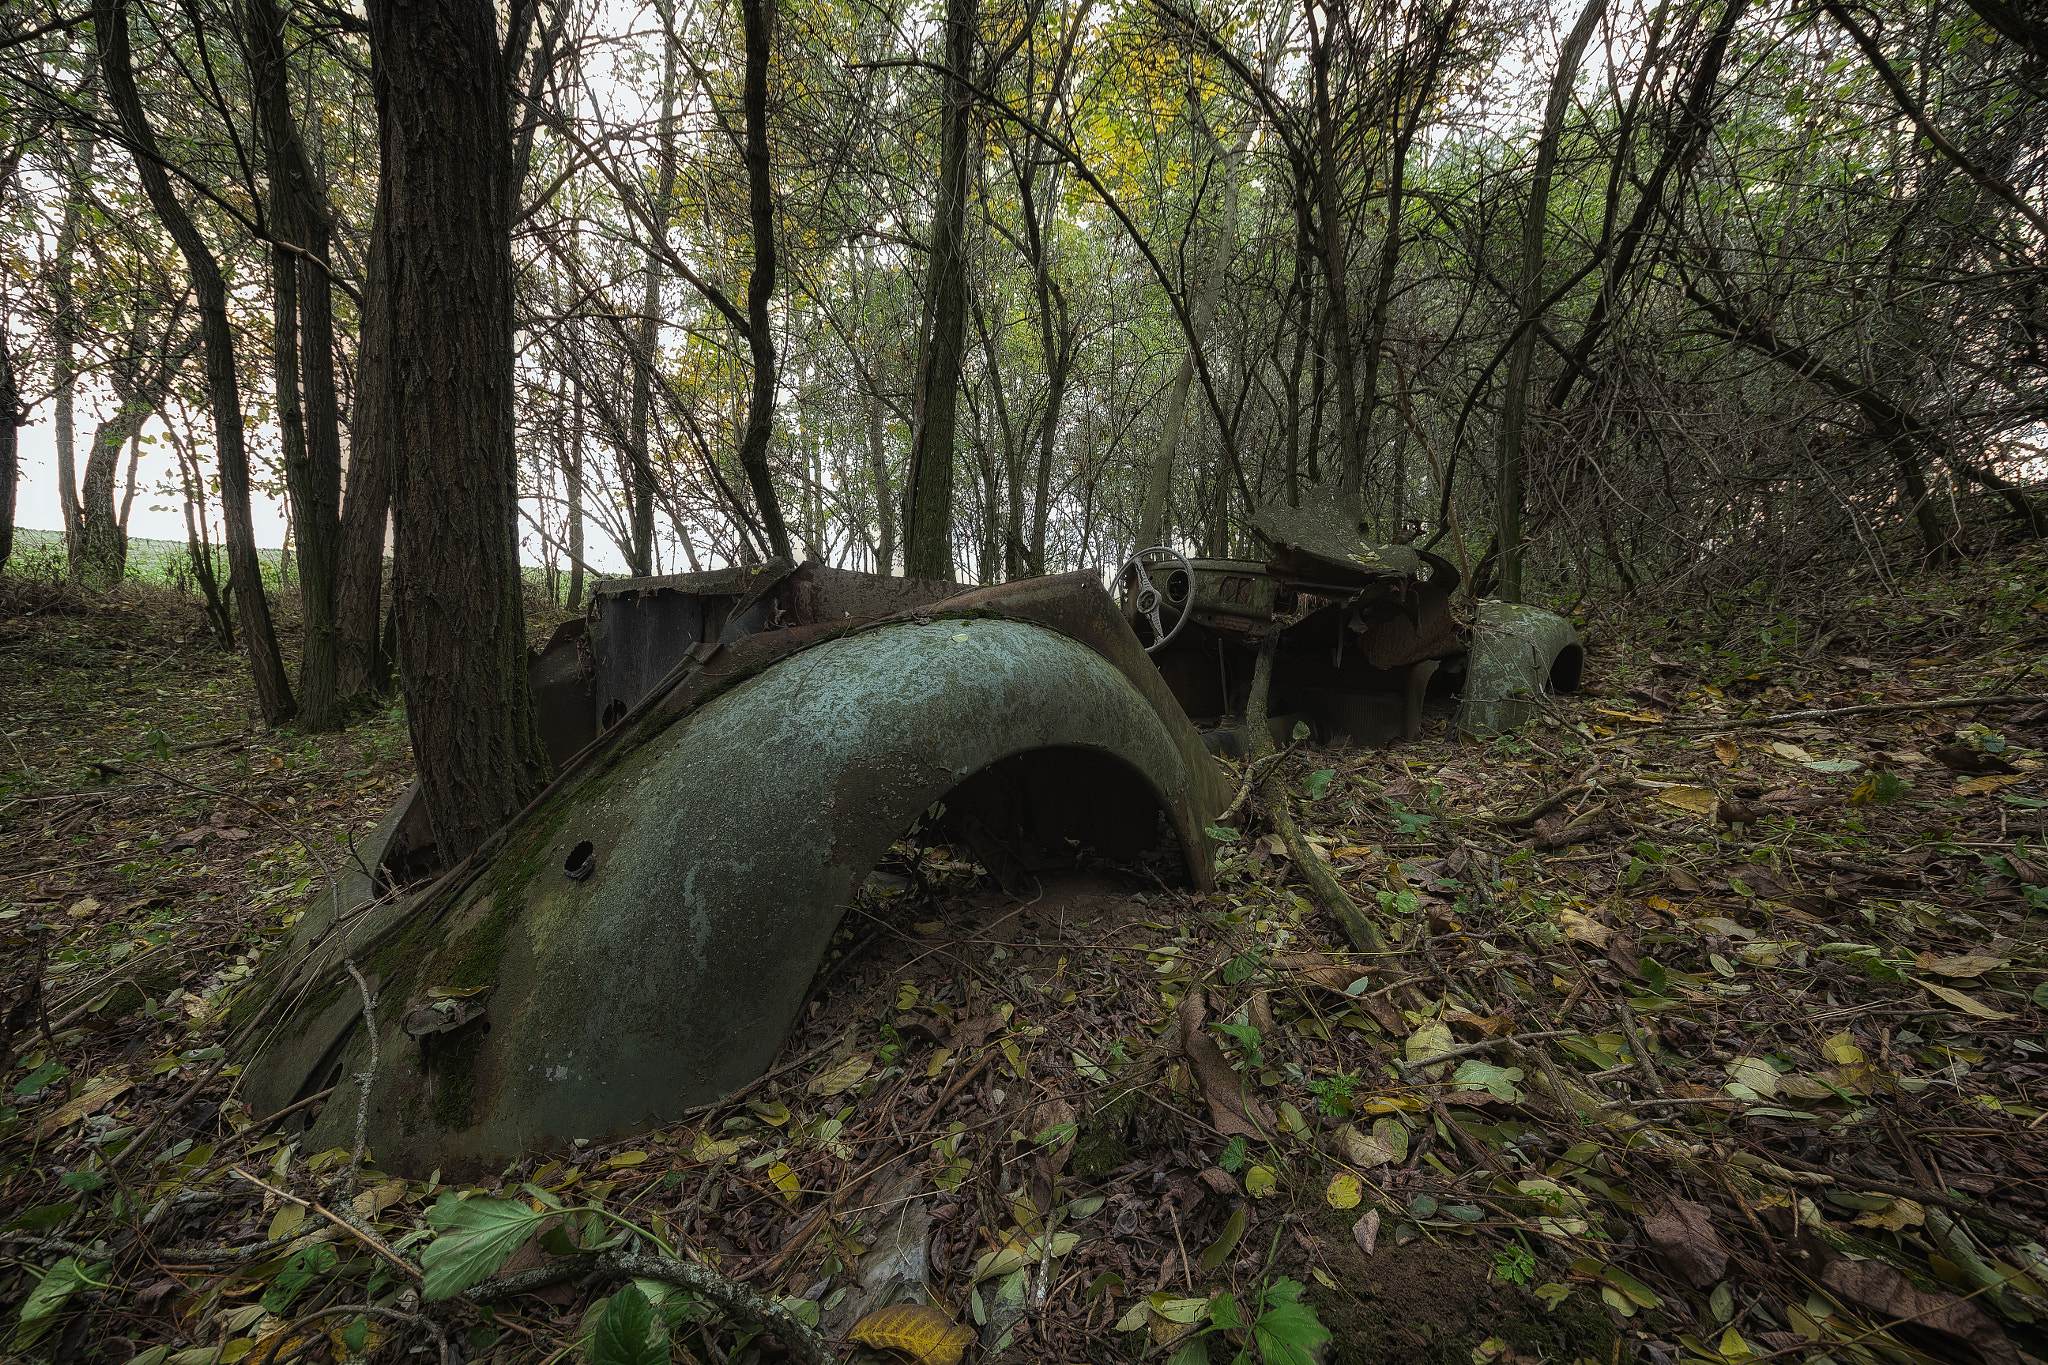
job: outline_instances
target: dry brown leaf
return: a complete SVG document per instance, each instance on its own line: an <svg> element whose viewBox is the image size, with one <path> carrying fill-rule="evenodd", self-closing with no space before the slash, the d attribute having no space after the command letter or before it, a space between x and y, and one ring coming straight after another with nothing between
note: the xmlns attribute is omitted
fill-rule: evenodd
<svg viewBox="0 0 2048 1365"><path fill-rule="evenodd" d="M1216 1041L1201 1028L1206 1015L1206 1003L1200 991L1191 991L1182 1001L1178 1010L1182 1050L1211 1110L1212 1121L1221 1135L1266 1138L1277 1130L1273 1114L1246 1092L1246 1081L1230 1067Z"/></svg>
<svg viewBox="0 0 2048 1365"><path fill-rule="evenodd" d="M1364 1255L1370 1257L1374 1254L1380 1222L1380 1215L1377 1209L1370 1210L1354 1224L1352 1231L1354 1238Z"/></svg>
<svg viewBox="0 0 2048 1365"><path fill-rule="evenodd" d="M88 1090L41 1117L35 1130L35 1140L42 1141L108 1104L133 1087L134 1081L119 1080Z"/></svg>
<svg viewBox="0 0 2048 1365"><path fill-rule="evenodd" d="M1972 1017L1989 1021L2007 1020L2016 1016L1989 1007L1965 993L1915 977L1909 977L1931 994L1942 1001Z"/></svg>
<svg viewBox="0 0 2048 1365"><path fill-rule="evenodd" d="M1995 1319L1976 1304L1952 1294L1921 1292L1902 1272L1875 1260L1854 1262L1834 1258L1820 1273L1822 1287L1884 1322L1906 1319L1916 1332L1924 1331L1967 1345L1988 1365L2021 1365L2021 1358Z"/></svg>
<svg viewBox="0 0 2048 1365"><path fill-rule="evenodd" d="M1740 762L1740 748L1731 740L1722 738L1715 740L1713 746L1716 756L1725 766L1733 767Z"/></svg>
<svg viewBox="0 0 2048 1365"><path fill-rule="evenodd" d="M1598 948L1605 948L1612 933L1610 929L1580 912L1569 910L1560 911L1559 922L1569 940L1591 944Z"/></svg>
<svg viewBox="0 0 2048 1365"><path fill-rule="evenodd" d="M1995 970L2005 965L2004 960L1997 957L1972 954L1923 960L1918 963L1921 969L1939 975L1953 978L1978 976L1988 971Z"/></svg>
<svg viewBox="0 0 2048 1365"><path fill-rule="evenodd" d="M899 1353L922 1365L959 1365L966 1347L974 1342L975 1334L970 1328L954 1323L936 1308L926 1304L905 1303L883 1308L866 1316L850 1330L849 1339L862 1344Z"/></svg>
<svg viewBox="0 0 2048 1365"><path fill-rule="evenodd" d="M1336 1130L1334 1135L1340 1148L1348 1162L1364 1170L1391 1163L1396 1155L1370 1134L1362 1132L1351 1124L1344 1124Z"/></svg>
<svg viewBox="0 0 2048 1365"><path fill-rule="evenodd" d="M1697 1288L1706 1289L1717 1283L1725 1272L1729 1256L1715 1232L1708 1209L1700 1204L1673 1198L1658 1212L1644 1220L1644 1231L1656 1251L1672 1270Z"/></svg>
<svg viewBox="0 0 2048 1365"><path fill-rule="evenodd" d="M361 1217L372 1219L405 1197L408 1187L407 1180L396 1178L360 1193L352 1201L351 1208Z"/></svg>
<svg viewBox="0 0 2048 1365"><path fill-rule="evenodd" d="M1704 815L1714 811L1718 798L1712 790L1699 786L1681 785L1667 788L1659 792L1655 798L1658 803L1674 809L1698 815Z"/></svg>

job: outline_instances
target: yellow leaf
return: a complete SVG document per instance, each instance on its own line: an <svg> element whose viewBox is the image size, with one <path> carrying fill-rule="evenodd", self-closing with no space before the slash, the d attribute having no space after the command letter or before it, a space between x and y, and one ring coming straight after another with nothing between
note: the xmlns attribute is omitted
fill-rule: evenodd
<svg viewBox="0 0 2048 1365"><path fill-rule="evenodd" d="M280 1207L270 1223L266 1236L270 1240L274 1240L292 1235L303 1225L306 1215L305 1207L297 1204L287 1203Z"/></svg>
<svg viewBox="0 0 2048 1365"><path fill-rule="evenodd" d="M1958 794L1981 794L1990 792L2026 780L2027 773L2000 775L1987 775L1959 783L1955 789Z"/></svg>
<svg viewBox="0 0 2048 1365"><path fill-rule="evenodd" d="M1837 1065L1848 1066L1863 1063L1867 1059L1861 1049L1855 1045L1851 1034L1845 1031L1833 1035L1822 1043L1821 1052L1824 1059Z"/></svg>
<svg viewBox="0 0 2048 1365"><path fill-rule="evenodd" d="M1332 1208L1349 1209L1358 1205L1362 1196L1360 1183L1357 1177L1349 1171L1340 1171L1329 1183L1326 1189L1326 1200Z"/></svg>
<svg viewBox="0 0 2048 1365"><path fill-rule="evenodd" d="M1725 766L1734 767L1740 760L1740 748L1731 740L1723 738L1714 741L1713 746L1716 756Z"/></svg>
<svg viewBox="0 0 2048 1365"><path fill-rule="evenodd" d="M489 985L462 988L454 987L430 987L427 993L431 999L460 999L472 997L490 989Z"/></svg>
<svg viewBox="0 0 2048 1365"><path fill-rule="evenodd" d="M1263 1198L1273 1193L1277 1187L1277 1176L1273 1169L1264 1165L1254 1165L1245 1172L1245 1187L1248 1194L1255 1198Z"/></svg>
<svg viewBox="0 0 2048 1365"><path fill-rule="evenodd" d="M605 1162L605 1167L614 1169L627 1168L639 1165L648 1160L649 1154L645 1151L635 1151L618 1153Z"/></svg>
<svg viewBox="0 0 2048 1365"><path fill-rule="evenodd" d="M1886 1209L1866 1213L1854 1220L1857 1225L1880 1228L1898 1233L1908 1227L1921 1226L1925 1220L1925 1212L1923 1206L1909 1199L1895 1198Z"/></svg>
<svg viewBox="0 0 2048 1365"><path fill-rule="evenodd" d="M945 926L943 921L916 922L913 927L918 934L925 936L933 936L942 932Z"/></svg>
<svg viewBox="0 0 2048 1365"><path fill-rule="evenodd" d="M1781 757L1794 762L1804 763L1813 761L1813 755L1802 747L1781 741L1774 741L1768 746L1772 751Z"/></svg>
<svg viewBox="0 0 2048 1365"><path fill-rule="evenodd" d="M388 1208L404 1199L409 1185L403 1178L397 1178L357 1194L350 1207L361 1217L373 1219Z"/></svg>
<svg viewBox="0 0 2048 1365"><path fill-rule="evenodd" d="M1344 845L1331 850L1331 858L1336 859L1369 856L1377 850L1372 846L1356 845Z"/></svg>
<svg viewBox="0 0 2048 1365"><path fill-rule="evenodd" d="M928 1078L937 1076L953 1054L952 1048L941 1047L935 1050L931 1058L926 1065L925 1074Z"/></svg>
<svg viewBox="0 0 2048 1365"><path fill-rule="evenodd" d="M872 1066L870 1059L857 1055L843 1060L811 1080L807 1088L810 1093L829 1097L850 1089L859 1083Z"/></svg>
<svg viewBox="0 0 2048 1365"><path fill-rule="evenodd" d="M1990 956L1971 954L1946 957L1920 963L1922 969L1946 977L1974 977L2005 965L2003 959Z"/></svg>
<svg viewBox="0 0 2048 1365"><path fill-rule="evenodd" d="M1666 913L1675 912L1678 907L1674 902L1661 895L1652 895L1646 898L1646 903L1651 909Z"/></svg>
<svg viewBox="0 0 2048 1365"><path fill-rule="evenodd" d="M706 1132L698 1132L691 1150L691 1161L698 1163L708 1162L731 1156L739 1151L745 1140L739 1138L715 1140Z"/></svg>
<svg viewBox="0 0 2048 1365"><path fill-rule="evenodd" d="M1611 937L1612 931L1582 913L1570 910L1562 910L1559 916L1559 921L1569 940L1586 943L1598 948L1604 948Z"/></svg>
<svg viewBox="0 0 2048 1365"><path fill-rule="evenodd" d="M1973 1017L1989 1021L2007 1020L2016 1016L1990 1008L1963 992L1914 977L1909 977L1935 997Z"/></svg>
<svg viewBox="0 0 2048 1365"><path fill-rule="evenodd" d="M35 1130L35 1139L39 1141L46 1139L91 1113L108 1104L134 1086L130 1080L117 1080L88 1089L40 1119Z"/></svg>
<svg viewBox="0 0 2048 1365"><path fill-rule="evenodd" d="M797 1204L801 1191L801 1184L797 1176L787 1164L779 1161L769 1165L768 1174L772 1182L792 1204Z"/></svg>
<svg viewBox="0 0 2048 1365"><path fill-rule="evenodd" d="M1013 1075L1020 1081L1027 1079L1026 1065L1017 1043L1012 1039L1004 1039L1000 1045L1000 1049Z"/></svg>
<svg viewBox="0 0 2048 1365"><path fill-rule="evenodd" d="M1707 814L1714 810L1718 801L1716 793L1710 789L1698 786L1683 785L1663 789L1655 798L1658 803L1679 810L1695 814Z"/></svg>
<svg viewBox="0 0 2048 1365"><path fill-rule="evenodd" d="M862 1318L849 1333L850 1339L863 1345L899 1352L921 1365L959 1365L966 1347L976 1339L972 1329L953 1323L934 1306L906 1303L883 1308Z"/></svg>

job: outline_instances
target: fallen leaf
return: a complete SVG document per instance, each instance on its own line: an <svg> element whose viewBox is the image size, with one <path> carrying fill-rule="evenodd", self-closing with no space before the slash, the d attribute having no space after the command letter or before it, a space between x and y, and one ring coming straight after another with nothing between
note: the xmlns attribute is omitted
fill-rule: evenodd
<svg viewBox="0 0 2048 1365"><path fill-rule="evenodd" d="M848 1338L864 1345L899 1352L921 1365L958 1365L966 1348L976 1340L973 1329L954 1323L936 1308L927 1304L903 1303L881 1309L862 1318L851 1330Z"/></svg>
<svg viewBox="0 0 2048 1365"><path fill-rule="evenodd" d="M1248 1082L1232 1069L1215 1040L1202 1027L1207 1005L1200 990L1190 992L1180 1003L1177 1016L1180 1029L1182 1050L1210 1108L1212 1121L1219 1133L1227 1137L1265 1138L1275 1133L1276 1119L1262 1103L1248 1094Z"/></svg>
<svg viewBox="0 0 2048 1365"><path fill-rule="evenodd" d="M827 1097L839 1094L857 1085L872 1067L872 1060L866 1057L857 1055L845 1059L811 1080L807 1088L809 1093Z"/></svg>
<svg viewBox="0 0 2048 1365"><path fill-rule="evenodd" d="M1380 1212L1376 1209L1368 1211L1353 1227L1352 1231L1354 1239L1365 1256L1370 1257L1374 1254L1380 1222Z"/></svg>
<svg viewBox="0 0 2048 1365"><path fill-rule="evenodd" d="M95 898L85 897L72 905L66 912L70 917L80 919L91 917L101 909L101 904Z"/></svg>
<svg viewBox="0 0 2048 1365"><path fill-rule="evenodd" d="M90 1114L96 1112L133 1087L134 1082L127 1080L116 1080L85 1091L74 1097L58 1108L40 1118L34 1133L35 1140L43 1141Z"/></svg>
<svg viewBox="0 0 2048 1365"><path fill-rule="evenodd" d="M2006 965L2004 960L1996 957L1977 955L1957 955L1918 963L1923 970L1947 977L1973 977Z"/></svg>
<svg viewBox="0 0 2048 1365"><path fill-rule="evenodd" d="M1644 1220L1644 1231L1654 1249L1673 1271L1697 1288L1706 1289L1720 1281L1726 1271L1728 1256L1713 1226L1709 1211L1700 1204L1675 1198L1668 1201L1658 1212Z"/></svg>
<svg viewBox="0 0 2048 1365"><path fill-rule="evenodd" d="M1802 747L1781 741L1773 741L1769 745L1770 750L1781 757L1794 762L1805 763L1813 761L1813 755Z"/></svg>
<svg viewBox="0 0 2048 1365"><path fill-rule="evenodd" d="M1331 1207L1342 1210L1357 1207L1363 1195L1358 1177L1349 1171L1339 1171L1330 1181L1326 1189L1326 1200Z"/></svg>
<svg viewBox="0 0 2048 1365"><path fill-rule="evenodd" d="M1914 977L1909 977L1935 997L1975 1018L1992 1021L2011 1019L2014 1015L1993 1009L1962 992Z"/></svg>
<svg viewBox="0 0 2048 1365"><path fill-rule="evenodd" d="M1725 766L1732 767L1736 766L1740 760L1740 749L1731 739L1715 739L1713 746L1716 756Z"/></svg>
<svg viewBox="0 0 2048 1365"><path fill-rule="evenodd" d="M1718 799L1712 790L1698 786L1683 785L1667 788L1659 792L1654 799L1660 804L1689 813L1704 815L1714 810Z"/></svg>
<svg viewBox="0 0 2048 1365"><path fill-rule="evenodd" d="M1589 944L1597 948L1604 948L1612 933L1610 929L1580 912L1564 909L1559 915L1559 921L1569 940Z"/></svg>
<svg viewBox="0 0 2048 1365"><path fill-rule="evenodd" d="M1374 1136L1362 1132L1353 1125L1345 1123L1335 1131L1334 1137L1344 1156L1352 1165L1367 1169L1390 1163L1398 1158L1388 1145L1381 1142Z"/></svg>
<svg viewBox="0 0 2048 1365"><path fill-rule="evenodd" d="M1925 1221L1925 1211L1923 1206L1909 1199L1893 1198L1884 1209L1867 1212L1853 1221L1858 1225L1877 1228L1898 1233L1909 1227L1921 1226Z"/></svg>
<svg viewBox="0 0 2048 1365"><path fill-rule="evenodd" d="M2024 781L2028 775L2026 773L2007 775L1991 775L1979 777L1959 783L1954 790L1959 794L1983 794Z"/></svg>
<svg viewBox="0 0 2048 1365"><path fill-rule="evenodd" d="M1995 1319L1981 1307L1960 1297L1943 1293L1923 1293L1901 1272L1876 1260L1852 1262L1835 1257L1820 1271L1820 1284L1830 1292L1883 1321L1908 1320L1921 1329L1947 1337L1966 1346L1987 1365L2020 1365L2021 1357ZM1953 1360L1962 1352L1942 1352Z"/></svg>
<svg viewBox="0 0 2048 1365"><path fill-rule="evenodd" d="M407 1182L401 1178L395 1178L355 1196L350 1206L356 1214L367 1219L374 1219L388 1208L404 1199L408 1188Z"/></svg>

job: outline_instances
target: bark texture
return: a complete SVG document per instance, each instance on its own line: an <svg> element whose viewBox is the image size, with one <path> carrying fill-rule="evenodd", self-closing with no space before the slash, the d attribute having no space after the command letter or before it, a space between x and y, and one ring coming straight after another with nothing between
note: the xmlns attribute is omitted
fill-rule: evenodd
<svg viewBox="0 0 2048 1365"><path fill-rule="evenodd" d="M525 641L517 552L514 448L511 217L512 140L505 62L497 45L495 9L488 0L373 0L368 9L381 154L378 301L385 314L362 361L379 388L372 436L391 463L395 535L394 588L399 666L421 791L444 863L473 852L535 793L548 772L525 676Z"/></svg>
<svg viewBox="0 0 2048 1365"><path fill-rule="evenodd" d="M126 0L94 0L93 13L97 54L108 97L132 152L137 175L157 217L184 257L197 302L218 465L233 597L252 674L259 710L266 724L277 727L293 718L295 706L278 647L262 580L252 518L244 422L240 403L234 337L227 311L225 283L219 265L171 185L141 103L133 75Z"/></svg>

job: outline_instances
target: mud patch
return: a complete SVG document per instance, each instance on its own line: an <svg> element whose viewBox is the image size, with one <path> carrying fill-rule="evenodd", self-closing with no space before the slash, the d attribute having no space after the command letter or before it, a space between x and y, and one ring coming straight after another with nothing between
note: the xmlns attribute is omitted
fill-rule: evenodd
<svg viewBox="0 0 2048 1365"><path fill-rule="evenodd" d="M1316 1281L1305 1263L1297 1274L1310 1287L1305 1295L1333 1336L1328 1365L1469 1365L1479 1344L1496 1337L1512 1348L1513 1356L1497 1356L1499 1363L1614 1359L1621 1344L1617 1330L1591 1291L1581 1284L1553 1311L1524 1288L1493 1279L1491 1249L1423 1241L1392 1247L1383 1239L1373 1258L1366 1258L1344 1228L1317 1227L1317 1249L1323 1271L1340 1286L1335 1291Z"/></svg>

